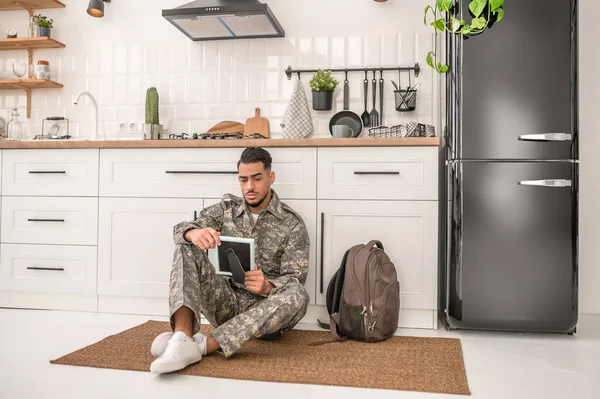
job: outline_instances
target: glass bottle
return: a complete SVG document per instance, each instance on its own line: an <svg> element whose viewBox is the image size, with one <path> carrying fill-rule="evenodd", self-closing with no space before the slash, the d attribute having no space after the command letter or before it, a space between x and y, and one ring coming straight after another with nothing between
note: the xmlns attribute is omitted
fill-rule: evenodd
<svg viewBox="0 0 600 399"><path fill-rule="evenodd" d="M36 26L33 20L33 17L30 17L28 33L29 35L29 37L35 37L36 35Z"/></svg>
<svg viewBox="0 0 600 399"><path fill-rule="evenodd" d="M8 140L19 140L19 141L23 139L23 130L24 128L22 122L20 122L18 118L19 114L18 109L14 108L11 112L11 118L7 125Z"/></svg>

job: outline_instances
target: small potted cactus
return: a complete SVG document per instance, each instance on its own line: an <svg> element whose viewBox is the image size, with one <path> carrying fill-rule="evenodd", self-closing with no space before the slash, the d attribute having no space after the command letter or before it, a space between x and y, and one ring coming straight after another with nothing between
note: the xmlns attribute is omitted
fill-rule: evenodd
<svg viewBox="0 0 600 399"><path fill-rule="evenodd" d="M325 71L320 68L310 81L310 85L312 90L313 110L332 110L333 94L335 89L339 83L337 80L332 77L330 70Z"/></svg>
<svg viewBox="0 0 600 399"><path fill-rule="evenodd" d="M150 139L160 139L161 135L163 132L163 128L159 121L159 96L156 87L152 87L147 90L146 99L145 124L144 129L145 134L145 138Z"/></svg>

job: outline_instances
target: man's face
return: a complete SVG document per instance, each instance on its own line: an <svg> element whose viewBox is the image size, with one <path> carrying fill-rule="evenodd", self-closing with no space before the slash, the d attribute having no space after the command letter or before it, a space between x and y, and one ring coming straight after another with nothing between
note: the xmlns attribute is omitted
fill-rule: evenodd
<svg viewBox="0 0 600 399"><path fill-rule="evenodd" d="M274 181L274 172L265 170L262 162L248 164L240 163L238 173L238 177L243 195L248 206L253 207L259 207L270 193L271 186Z"/></svg>

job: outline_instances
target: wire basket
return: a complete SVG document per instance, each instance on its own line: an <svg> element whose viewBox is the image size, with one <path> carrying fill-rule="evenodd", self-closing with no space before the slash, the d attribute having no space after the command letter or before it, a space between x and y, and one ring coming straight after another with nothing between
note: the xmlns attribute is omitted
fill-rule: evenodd
<svg viewBox="0 0 600 399"><path fill-rule="evenodd" d="M409 122L406 127L406 137L435 137L435 128L433 125L429 125L415 122Z"/></svg>
<svg viewBox="0 0 600 399"><path fill-rule="evenodd" d="M395 107L397 111L401 112L405 112L414 111L416 108L417 90L394 90L395 98Z"/></svg>
<svg viewBox="0 0 600 399"><path fill-rule="evenodd" d="M398 138L405 137L407 133L406 126L399 124L401 125L390 126L392 127L382 126L375 127L369 129L369 137L378 138Z"/></svg>

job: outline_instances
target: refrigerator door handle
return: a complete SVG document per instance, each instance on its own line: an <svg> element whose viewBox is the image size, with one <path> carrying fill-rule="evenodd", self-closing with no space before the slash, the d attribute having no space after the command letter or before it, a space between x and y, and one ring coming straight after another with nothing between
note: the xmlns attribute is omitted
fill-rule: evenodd
<svg viewBox="0 0 600 399"><path fill-rule="evenodd" d="M567 187L571 187L571 180L561 179L545 179L543 180L527 180L519 181L518 185L529 186L555 187L560 188Z"/></svg>
<svg viewBox="0 0 600 399"><path fill-rule="evenodd" d="M568 141L572 140L572 135L565 133L546 133L544 134L530 134L520 135L518 138L519 141Z"/></svg>

